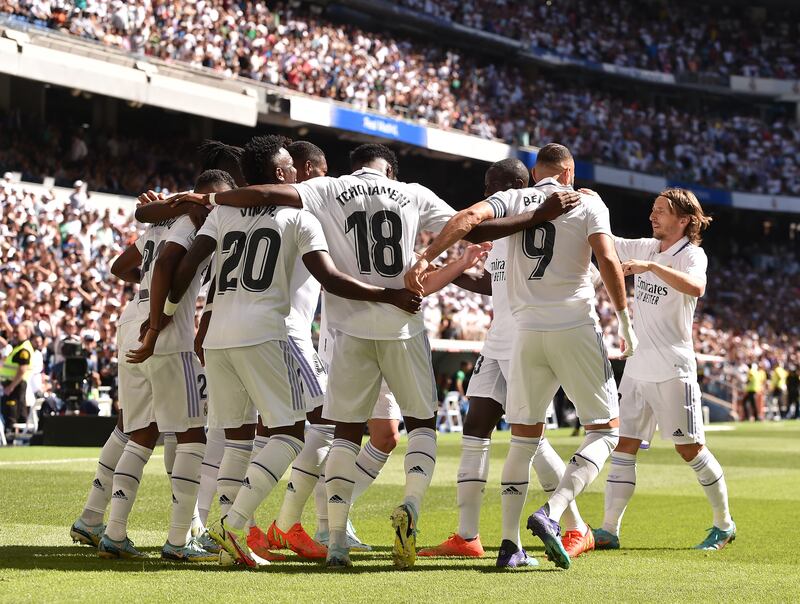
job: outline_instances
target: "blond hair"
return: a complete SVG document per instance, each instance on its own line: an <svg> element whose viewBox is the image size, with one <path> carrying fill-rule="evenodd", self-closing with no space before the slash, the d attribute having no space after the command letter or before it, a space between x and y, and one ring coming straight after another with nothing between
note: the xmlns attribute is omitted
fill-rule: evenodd
<svg viewBox="0 0 800 604"><path fill-rule="evenodd" d="M670 188L661 192L659 196L664 197L667 201L670 208L678 217L686 217L689 221L684 231L684 235L695 245L700 245L702 241L701 234L709 225L712 221L711 217L706 215L695 194L690 190L679 188Z"/></svg>

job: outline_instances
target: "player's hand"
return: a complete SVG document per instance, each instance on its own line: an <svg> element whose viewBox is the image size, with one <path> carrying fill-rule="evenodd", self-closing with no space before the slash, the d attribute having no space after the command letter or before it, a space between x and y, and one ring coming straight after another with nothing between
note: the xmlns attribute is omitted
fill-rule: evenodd
<svg viewBox="0 0 800 604"><path fill-rule="evenodd" d="M546 221L550 221L570 211L581 204L581 194L575 191L557 191L549 196L545 201L536 208L536 214L541 217Z"/></svg>
<svg viewBox="0 0 800 604"><path fill-rule="evenodd" d="M192 192L181 192L166 198L165 202L173 206L183 202L189 202L204 206L208 205L208 194L200 194Z"/></svg>
<svg viewBox="0 0 800 604"><path fill-rule="evenodd" d="M404 282L406 289L421 295L424 290L422 285L424 273L428 270L429 266L428 261L421 257L404 276Z"/></svg>
<svg viewBox="0 0 800 604"><path fill-rule="evenodd" d="M138 196L137 201L137 207L156 201L160 201L165 199L165 195L162 193L157 193L149 189L148 191Z"/></svg>
<svg viewBox="0 0 800 604"><path fill-rule="evenodd" d="M142 345L138 349L128 351L126 354L127 361L132 364L138 364L143 362L153 355L155 346L158 338L159 332L151 328L147 330L142 341Z"/></svg>
<svg viewBox="0 0 800 604"><path fill-rule="evenodd" d="M211 210L206 206L200 205L193 203L185 203L187 214L191 220L196 230L199 230L205 221Z"/></svg>
<svg viewBox="0 0 800 604"><path fill-rule="evenodd" d="M492 242L484 242L479 244L471 244L467 246L460 258L465 270L472 268L475 266L481 261L485 260L493 246Z"/></svg>
<svg viewBox="0 0 800 604"><path fill-rule="evenodd" d="M622 358L627 358L633 355L638 345L638 338L633 329L629 313L627 309L617 311L618 324L618 333L622 341L621 346Z"/></svg>
<svg viewBox="0 0 800 604"><path fill-rule="evenodd" d="M140 335L138 339L139 342L144 342L146 334L150 328L150 322L148 317L140 326ZM157 330L162 331L171 324L173 317L162 314Z"/></svg>
<svg viewBox="0 0 800 604"><path fill-rule="evenodd" d="M628 260L621 264L624 276L640 274L651 270L650 263L646 261L634 260Z"/></svg>
<svg viewBox="0 0 800 604"><path fill-rule="evenodd" d="M10 386L5 386L3 389L5 396L10 396L12 393L14 389L9 385Z"/></svg>
<svg viewBox="0 0 800 604"><path fill-rule="evenodd" d="M392 289L388 288L384 290L385 292L385 302L393 305L406 312L413 314L419 311L421 306L422 298L418 293L405 289Z"/></svg>

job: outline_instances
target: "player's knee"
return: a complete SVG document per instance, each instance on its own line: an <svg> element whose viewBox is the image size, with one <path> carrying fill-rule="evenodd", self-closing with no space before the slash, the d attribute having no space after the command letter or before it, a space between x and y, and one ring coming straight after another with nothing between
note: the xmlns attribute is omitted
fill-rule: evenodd
<svg viewBox="0 0 800 604"><path fill-rule="evenodd" d="M640 440L624 437L619 437L619 440L615 448L615 452L636 455L638 452L642 441Z"/></svg>
<svg viewBox="0 0 800 604"><path fill-rule="evenodd" d="M690 462L697 457L697 456L703 448L703 444L676 444L675 447L677 453L681 456L684 461Z"/></svg>
<svg viewBox="0 0 800 604"><path fill-rule="evenodd" d="M485 439L491 437L495 427L494 423L485 420L487 419L468 414L464 421L463 434L472 437Z"/></svg>
<svg viewBox="0 0 800 604"><path fill-rule="evenodd" d="M390 453L396 448L400 440L399 432L387 430L382 430L370 434L370 441L374 447L384 453Z"/></svg>

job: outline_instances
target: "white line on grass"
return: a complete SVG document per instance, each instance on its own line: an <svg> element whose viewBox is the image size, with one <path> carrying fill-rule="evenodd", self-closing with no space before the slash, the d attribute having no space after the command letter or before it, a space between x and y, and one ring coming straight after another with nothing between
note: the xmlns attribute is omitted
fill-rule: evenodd
<svg viewBox="0 0 800 604"><path fill-rule="evenodd" d="M92 462L97 462L98 457L86 457L82 458L74 458L51 460L34 460L12 461L0 461L0 466L23 465L23 466L30 465L39 465L62 464L69 463ZM163 455L152 455L150 459L163 458Z"/></svg>

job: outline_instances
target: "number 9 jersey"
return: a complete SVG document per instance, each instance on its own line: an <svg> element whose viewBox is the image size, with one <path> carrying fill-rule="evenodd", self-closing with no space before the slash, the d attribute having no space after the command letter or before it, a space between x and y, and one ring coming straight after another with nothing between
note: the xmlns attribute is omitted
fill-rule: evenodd
<svg viewBox="0 0 800 604"><path fill-rule="evenodd" d="M213 304L213 314L204 343L205 349L222 349L251 346L272 340L287 340L286 318L291 310L291 280L297 259L312 251L327 251L327 244L318 220L307 212L291 208L270 206L242 209L218 205L210 213L197 235L210 237L216 241Z"/></svg>
<svg viewBox="0 0 800 604"><path fill-rule="evenodd" d="M582 204L554 220L515 234L509 238L508 263L508 297L518 328L536 331L556 331L570 329L583 325L598 325L598 319L595 309L595 293L590 271L592 250L588 240L589 236L600 233L611 235L608 209L597 195L582 195ZM532 211L553 192L573 190L551 178L545 178L530 188L510 190L494 194L487 201L494 207L496 216L515 215Z"/></svg>

